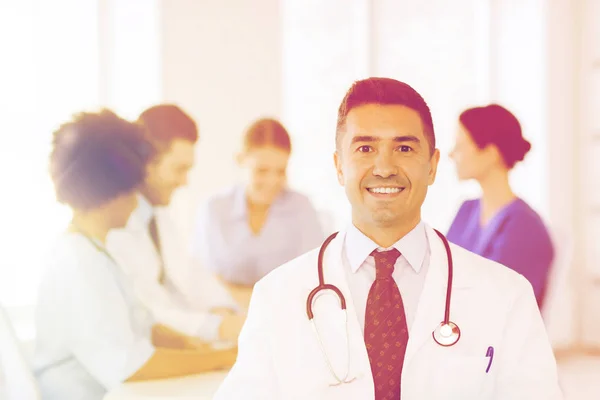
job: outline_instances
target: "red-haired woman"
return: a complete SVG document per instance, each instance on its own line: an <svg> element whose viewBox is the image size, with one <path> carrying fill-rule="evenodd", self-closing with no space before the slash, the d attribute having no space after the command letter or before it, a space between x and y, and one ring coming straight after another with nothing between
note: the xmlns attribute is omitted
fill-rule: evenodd
<svg viewBox="0 0 600 400"><path fill-rule="evenodd" d="M324 237L317 212L307 197L286 187L286 171L292 148L289 133L279 121L272 119L261 119L254 122L245 132L242 152L237 157L238 162L245 172L244 183L212 196L200 209L194 239L193 251L206 267L212 270L225 281L232 284L251 287L264 276L278 266L320 245Z"/></svg>

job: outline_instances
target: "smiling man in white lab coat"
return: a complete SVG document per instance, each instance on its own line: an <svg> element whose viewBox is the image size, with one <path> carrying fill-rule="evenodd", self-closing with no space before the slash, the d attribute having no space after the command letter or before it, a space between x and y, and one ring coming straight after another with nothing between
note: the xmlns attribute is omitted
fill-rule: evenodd
<svg viewBox="0 0 600 400"><path fill-rule="evenodd" d="M223 342L235 343L245 317L238 312L239 308L229 293L212 274L193 261L189 254L181 233L170 216L168 207L175 191L187 183L187 176L194 163L194 148L198 138L198 131L194 120L176 105L164 104L149 108L140 115L139 120L145 127L148 138L157 149L158 154L150 164L138 198L138 207L133 213L125 229L113 232L108 239L109 250L126 271L133 283L137 294L160 322L188 335L198 337L208 343Z"/></svg>
<svg viewBox="0 0 600 400"><path fill-rule="evenodd" d="M353 84L339 107L334 160L338 178L352 206L352 223L330 243L323 257L324 283L336 286L344 297L347 308L347 320L333 291L326 292L311 303L318 336L307 316L307 297L319 283L317 271L318 248L276 269L255 286L246 323L239 338L237 362L215 396L216 400L320 399L489 400L561 399L555 361L531 287L527 280L510 269L451 245L454 267L450 319L460 327L461 338L450 348L438 345L431 334L444 318L448 272L447 252L440 237L421 220L421 209L429 186L434 183L439 158L430 111L422 97L408 85L388 78L370 78Z"/></svg>

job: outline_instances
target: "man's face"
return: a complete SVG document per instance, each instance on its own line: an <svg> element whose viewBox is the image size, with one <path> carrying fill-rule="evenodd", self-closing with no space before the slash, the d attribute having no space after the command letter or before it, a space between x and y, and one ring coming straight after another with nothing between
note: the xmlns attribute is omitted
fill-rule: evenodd
<svg viewBox="0 0 600 400"><path fill-rule="evenodd" d="M344 186L348 198L352 206L353 223L359 227L385 227L397 224L417 224L422 216L420 210L425 198L429 185L434 183L440 153L437 149L431 154L420 116L415 110L399 105L389 105L367 104L353 109L349 112L339 145L334 157L339 183Z"/></svg>
<svg viewBox="0 0 600 400"><path fill-rule="evenodd" d="M147 175L142 190L143 195L154 205L165 206L169 204L175 190L187 184L187 180L188 174L193 165L194 159L194 143L188 140L176 139L166 149L158 154L155 160L150 163L147 169Z"/></svg>

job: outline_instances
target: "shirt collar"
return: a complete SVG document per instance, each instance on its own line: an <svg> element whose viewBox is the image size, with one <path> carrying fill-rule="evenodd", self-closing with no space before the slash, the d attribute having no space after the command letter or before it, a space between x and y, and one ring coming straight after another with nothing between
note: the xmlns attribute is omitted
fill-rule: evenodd
<svg viewBox="0 0 600 400"><path fill-rule="evenodd" d="M247 217L248 211L245 190L245 186L240 185L235 187L233 193L232 216L234 218L239 219ZM294 212L296 209L287 210L286 201L288 190L284 188L274 201L269 211L271 214L276 213L289 211Z"/></svg>
<svg viewBox="0 0 600 400"><path fill-rule="evenodd" d="M428 242L424 223L421 221L417 226L393 245L392 247L397 249L408 262L414 271L419 273L425 258L428 246ZM345 238L345 249L352 272L355 273L375 249L381 248L351 223Z"/></svg>
<svg viewBox="0 0 600 400"><path fill-rule="evenodd" d="M137 208L135 209L130 218L130 222L133 222L135 225L145 229L154 215L154 208L150 202L142 195L138 194L137 198L138 204Z"/></svg>

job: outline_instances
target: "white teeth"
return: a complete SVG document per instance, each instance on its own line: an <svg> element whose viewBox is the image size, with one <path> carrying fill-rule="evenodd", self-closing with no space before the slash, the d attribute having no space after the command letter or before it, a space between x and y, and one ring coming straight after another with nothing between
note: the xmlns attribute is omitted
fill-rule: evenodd
<svg viewBox="0 0 600 400"><path fill-rule="evenodd" d="M370 188L369 190L374 193L383 194L399 193L401 190L401 189L396 187L394 188L389 187L385 188Z"/></svg>

